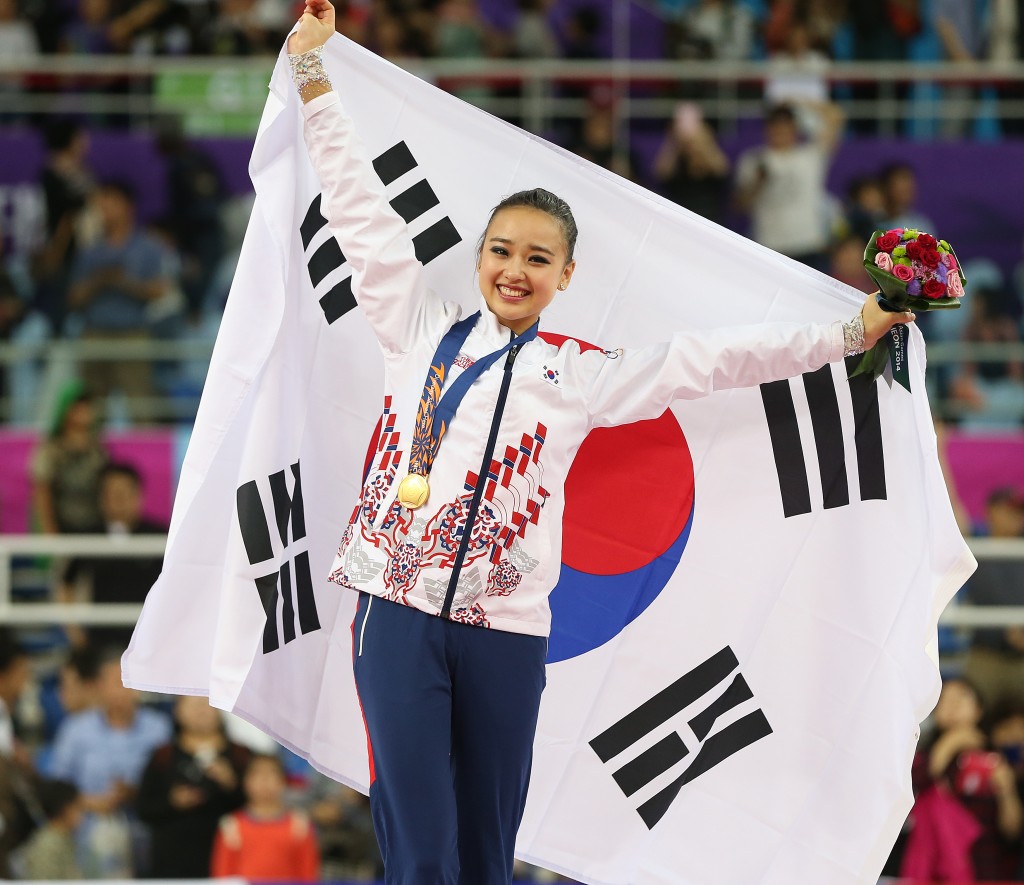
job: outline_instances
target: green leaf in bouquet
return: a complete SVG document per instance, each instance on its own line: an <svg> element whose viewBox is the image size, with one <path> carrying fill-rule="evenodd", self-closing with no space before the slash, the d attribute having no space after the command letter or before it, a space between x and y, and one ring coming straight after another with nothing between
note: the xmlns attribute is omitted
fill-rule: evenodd
<svg viewBox="0 0 1024 885"><path fill-rule="evenodd" d="M919 296L910 296L907 302L909 307L916 311L923 311L947 309L958 309L961 305L961 299L951 296L938 299L930 299Z"/></svg>

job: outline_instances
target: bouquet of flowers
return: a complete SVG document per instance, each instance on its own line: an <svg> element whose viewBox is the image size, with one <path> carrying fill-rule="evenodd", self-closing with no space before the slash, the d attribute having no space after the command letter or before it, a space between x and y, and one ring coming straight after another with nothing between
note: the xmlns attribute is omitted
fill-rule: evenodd
<svg viewBox="0 0 1024 885"><path fill-rule="evenodd" d="M952 247L945 241L918 230L897 228L888 231L876 230L864 251L864 266L881 291L877 299L883 309L894 312L959 308L966 281ZM876 379L883 372L891 354L894 377L909 390L909 374L906 369L906 327L898 324L864 356L852 375L869 373Z"/></svg>

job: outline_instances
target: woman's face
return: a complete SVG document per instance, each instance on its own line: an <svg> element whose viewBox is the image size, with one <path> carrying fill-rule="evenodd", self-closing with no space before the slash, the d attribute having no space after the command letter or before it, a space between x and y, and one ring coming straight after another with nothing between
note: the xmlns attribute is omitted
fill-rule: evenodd
<svg viewBox="0 0 1024 885"><path fill-rule="evenodd" d="M958 728L969 728L976 727L982 716L982 710L978 697L968 685L958 680L950 680L943 685L938 702L933 714L935 725L942 731Z"/></svg>
<svg viewBox="0 0 1024 885"><path fill-rule="evenodd" d="M546 212L528 207L514 207L502 210L494 218L485 235L478 268L480 290L491 310L502 324L519 334L529 328L553 299L560 286L567 286L575 266L575 260L566 264L566 246L560 224Z"/></svg>

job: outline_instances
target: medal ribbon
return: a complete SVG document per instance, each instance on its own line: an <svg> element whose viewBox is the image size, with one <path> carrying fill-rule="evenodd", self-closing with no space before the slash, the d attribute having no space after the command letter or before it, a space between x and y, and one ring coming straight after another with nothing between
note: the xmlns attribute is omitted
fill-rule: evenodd
<svg viewBox="0 0 1024 885"><path fill-rule="evenodd" d="M418 411L409 461L409 472L425 476L429 474L443 437L470 387L478 377L514 346L521 346L536 338L538 331L537 322L519 336L514 336L504 347L485 356L463 371L438 401L450 368L480 317L480 310L454 324L443 337L436 350L426 377Z"/></svg>

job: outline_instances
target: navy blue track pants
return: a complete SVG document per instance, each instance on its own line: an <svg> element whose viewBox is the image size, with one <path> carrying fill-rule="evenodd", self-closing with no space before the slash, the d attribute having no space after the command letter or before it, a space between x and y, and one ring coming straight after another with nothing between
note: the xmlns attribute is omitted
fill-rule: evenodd
<svg viewBox="0 0 1024 885"><path fill-rule="evenodd" d="M375 829L385 864L387 885L506 885L512 881L514 841L525 806L539 704L545 681L546 639L451 622L387 600L361 593L353 626L355 677L372 753L370 797Z"/></svg>

